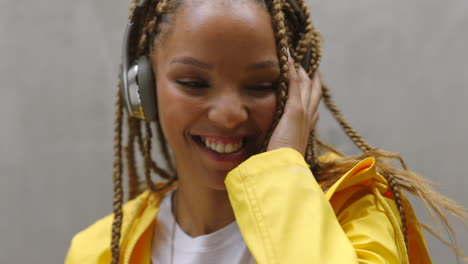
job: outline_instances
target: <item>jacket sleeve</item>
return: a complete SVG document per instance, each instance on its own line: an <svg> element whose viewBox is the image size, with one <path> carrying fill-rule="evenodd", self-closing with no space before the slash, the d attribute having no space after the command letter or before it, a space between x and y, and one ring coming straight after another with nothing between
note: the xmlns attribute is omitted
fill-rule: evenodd
<svg viewBox="0 0 468 264"><path fill-rule="evenodd" d="M66 264L76 264L80 263L99 264L107 264L111 262L111 251L110 247L111 243L111 231L113 220L113 214L110 214L99 220L90 226L75 235L72 240L64 262ZM127 230L130 223L130 219L135 212L138 211L141 206L142 202L146 196L146 192L135 199L128 202L123 206L123 212L124 216L123 219L121 237L121 247L126 234L124 230ZM122 252L124 249L120 248Z"/></svg>
<svg viewBox="0 0 468 264"><path fill-rule="evenodd" d="M279 149L251 157L229 173L225 181L231 203L242 234L257 263L263 264L278 263L319 263L323 264L380 263L404 263L398 251L394 226L371 189L356 189L352 196L346 198L337 215L304 160L301 154L291 149Z"/></svg>
<svg viewBox="0 0 468 264"><path fill-rule="evenodd" d="M101 264L110 263L111 258L110 245L110 239L112 220L112 215L109 215L98 221L86 229L75 235L71 242L71 244L65 259L65 264L76 264L80 263Z"/></svg>

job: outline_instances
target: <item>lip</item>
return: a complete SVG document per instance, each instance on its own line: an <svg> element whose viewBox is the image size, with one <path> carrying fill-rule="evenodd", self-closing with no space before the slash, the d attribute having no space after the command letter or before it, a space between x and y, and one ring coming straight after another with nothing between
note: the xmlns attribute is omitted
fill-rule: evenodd
<svg viewBox="0 0 468 264"><path fill-rule="evenodd" d="M218 136L196 135L192 135L191 138L194 143L199 148L201 152L208 156L209 158L218 162L227 163L237 165L249 157L250 152L248 146L250 141L249 137L243 136ZM226 143L238 142L243 137L243 147L236 152L228 153L219 153L212 150L206 147L201 141L201 136L206 137L212 139L216 139L216 141Z"/></svg>

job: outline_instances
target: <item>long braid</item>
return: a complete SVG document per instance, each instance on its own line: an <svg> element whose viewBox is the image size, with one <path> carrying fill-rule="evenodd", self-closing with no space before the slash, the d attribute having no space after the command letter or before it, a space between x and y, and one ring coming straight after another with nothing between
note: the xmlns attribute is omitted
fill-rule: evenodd
<svg viewBox="0 0 468 264"><path fill-rule="evenodd" d="M161 151L169 169L172 173L175 173L175 168L171 157L169 153L168 145L166 141L163 133L162 128L159 122L156 124L157 130L158 140Z"/></svg>
<svg viewBox="0 0 468 264"><path fill-rule="evenodd" d="M315 142L316 140L315 134L315 130L312 130L309 135L308 140L306 151L305 160L307 164L311 167L315 164L317 163L317 150Z"/></svg>
<svg viewBox="0 0 468 264"><path fill-rule="evenodd" d="M129 116L127 117L128 131L128 135L127 146L125 147L125 151L127 160L128 176L128 193L129 195L128 200L132 199L138 195L140 186L138 173L134 153L135 155L135 150L136 128L140 125L140 121Z"/></svg>
<svg viewBox="0 0 468 264"><path fill-rule="evenodd" d="M145 143L144 168L145 179L148 187L152 190L155 186L154 183L151 178L151 166L152 160L151 156L152 146L152 138L151 125L148 121L145 124L146 137L145 138Z"/></svg>
<svg viewBox="0 0 468 264"><path fill-rule="evenodd" d="M121 230L123 218L123 193L122 174L123 170L122 153L123 108L122 95L121 96L122 85L121 74L127 74L122 72L122 67L120 67L120 74L118 80L117 99L115 107L114 138L114 154L113 177L114 190L113 209L113 217L111 240L111 264L118 264L120 256L120 249L119 245L121 236ZM128 154L132 151L129 147L127 154L129 165L129 174L132 174L133 169L130 168L135 165L133 154ZM132 0L130 7L130 11L129 20L132 20L133 16L133 11L135 8L138 0ZM130 195L134 195L132 193L136 184L131 179L130 187L132 185ZM131 126L131 122L128 123L129 131L132 130ZM133 137L129 136L130 142L133 142ZM138 125L136 133L139 131Z"/></svg>
<svg viewBox="0 0 468 264"><path fill-rule="evenodd" d="M341 112L333 101L328 87L322 83L323 99L327 107L341 126L345 132L358 148L363 152L368 152L374 148L364 140L361 135L354 130L349 124L341 113ZM408 230L407 226L406 215L402 201L400 188L395 178L392 174L384 173L381 175L386 179L388 183L389 189L393 195L397 208L399 212L402 224L402 230L407 250L408 250Z"/></svg>
<svg viewBox="0 0 468 264"><path fill-rule="evenodd" d="M114 153L113 176L114 190L113 209L114 217L112 227L111 247L112 255L112 264L117 264L119 261L119 257L120 253L119 246L123 216L122 208L123 204L123 197L122 174L123 167L122 162L122 132L123 110L121 92L121 82L119 77L118 85L117 100L115 107L114 137L114 147L113 145Z"/></svg>
<svg viewBox="0 0 468 264"><path fill-rule="evenodd" d="M154 32L157 26L158 20L164 12L166 7L168 3L168 0L162 0L157 3L155 8L154 10L154 14L146 25L142 29L142 33L140 38L138 42L138 49L141 53L145 52L147 53L150 49L151 43L149 43L150 37Z"/></svg>
<svg viewBox="0 0 468 264"><path fill-rule="evenodd" d="M137 4L138 0L131 0L131 2L129 8L130 11L128 16L128 20L131 21L133 18L134 12L133 12Z"/></svg>
<svg viewBox="0 0 468 264"><path fill-rule="evenodd" d="M154 184L151 178L151 170L162 177L173 181L174 176L159 167L151 157L151 140L152 136L151 127L146 121L146 136L144 141L140 130L136 130L136 135L141 154L144 158L144 171L146 183L149 188L154 191L160 190ZM154 31L157 26L158 20L165 11L168 1L166 0L155 1L148 4L148 12L146 18L149 22L145 23L144 21L140 22L144 25L140 31L140 36L137 43L137 55L140 56L149 52L151 48L151 43L149 43L150 37L154 32ZM169 158L167 147L160 143L163 154L166 160ZM170 170L174 166L167 160Z"/></svg>
<svg viewBox="0 0 468 264"><path fill-rule="evenodd" d="M322 92L323 90L322 97L324 102L326 106L330 111L338 122L344 131L348 136L354 143L362 152L370 151L373 147L364 140L361 135L354 130L349 124L341 113L341 112L336 105L333 100L329 88L322 82Z"/></svg>
<svg viewBox="0 0 468 264"><path fill-rule="evenodd" d="M303 61L305 55L310 52L310 62L305 62L308 67L305 69L311 79L315 74L318 69L321 60L322 54L321 45L320 41L319 34L314 28L311 21L309 8L306 3L302 0L298 0L299 7L302 13L302 17L305 18L305 28L300 40L299 41L297 46L298 54L297 62ZM317 153L316 142L315 129L310 132L308 143L306 161L311 167L317 163Z"/></svg>
<svg viewBox="0 0 468 264"><path fill-rule="evenodd" d="M147 149L141 132L141 128L140 124L143 122L139 120L138 124L139 124L136 128L136 132L135 130L137 140L139 147L140 152L142 157L146 157ZM163 169L157 166L154 160L150 159L149 167L150 169L161 177L165 179L170 179L175 176L171 176L171 174ZM145 169L146 167L145 162L144 164L143 163Z"/></svg>
<svg viewBox="0 0 468 264"><path fill-rule="evenodd" d="M158 167L154 160L153 160L151 156L152 146L152 138L151 123L147 122L145 123L146 133L145 141L144 164L145 178L147 186L154 192L164 189L171 185L175 181L176 177L175 175L172 176L162 168ZM161 187L157 187L154 183L151 178L151 170L153 170L162 177L168 179L168 182Z"/></svg>
<svg viewBox="0 0 468 264"><path fill-rule="evenodd" d="M402 224L402 230L406 248L407 252L409 250L408 237L408 230L406 218L406 213L403 205L401 191L399 187L395 177L391 174L383 173L382 174L387 181L391 192L392 193L399 212Z"/></svg>
<svg viewBox="0 0 468 264"><path fill-rule="evenodd" d="M135 130L137 142L138 142L140 152L142 157L145 157L146 153L145 145L141 131L140 126L141 125L138 125ZM150 160L150 167L154 172L160 176L165 179L169 179L173 176L170 175L172 174L157 166L154 160ZM163 155L166 160L167 164L172 164L169 160L170 158L167 147L167 143L165 142L161 142L161 141L159 133L159 129L158 131L158 139L160 142L160 148L162 149ZM161 146L162 144L166 145L165 151L163 146ZM142 123L142 121L139 121L138 124ZM159 126L159 123L157 123L157 126Z"/></svg>
<svg viewBox="0 0 468 264"><path fill-rule="evenodd" d="M291 9L293 5L298 5L302 14L297 14L306 20L304 28L300 34L296 49L292 53L297 67L299 66L299 62L303 60L305 54L310 50L310 62L306 62L310 68L305 70L312 79L319 66L322 53L320 41L320 35L313 27L310 18L310 11L305 1L301 0L293 1L285 6ZM348 123L344 118L332 99L328 87L322 84L323 94L323 98L327 107L338 121L346 133L356 145L364 152L370 151L372 148ZM395 198L395 202L399 211L402 223L402 230L404 237L406 246L408 250L408 246L406 216L402 202L400 190L394 176L390 174L382 174L388 182L390 190ZM307 162L314 172L318 171L320 175L320 164L316 159L317 152L315 144L316 139L314 130L312 130L309 135L305 158ZM277 35L280 39L280 34ZM273 13L276 20L275 13Z"/></svg>
<svg viewBox="0 0 468 264"><path fill-rule="evenodd" d="M284 108L287 100L289 76L288 75L289 70L288 57L288 45L286 37L286 28L284 14L282 10L282 0L272 0L272 6L269 6L271 9L273 20L273 24L276 30L276 39L277 43L278 53L280 68L280 75L278 89L277 104L271 127L267 134L266 138L261 149L266 150L269 140L281 117L284 111Z"/></svg>

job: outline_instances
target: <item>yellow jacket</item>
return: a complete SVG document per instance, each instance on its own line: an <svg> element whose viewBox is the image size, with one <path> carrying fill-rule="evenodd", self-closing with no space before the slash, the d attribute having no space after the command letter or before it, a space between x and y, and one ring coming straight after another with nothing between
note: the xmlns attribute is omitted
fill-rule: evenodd
<svg viewBox="0 0 468 264"><path fill-rule="evenodd" d="M291 149L280 149L253 156L242 163L228 174L225 181L232 207L242 235L250 251L258 264L283 263L301 264L306 263L334 264L377 263L415 263L427 264L431 262L420 226L409 203L404 200L407 217L410 252L408 256L400 226L401 222L397 208L389 193L385 179L376 172L374 158L364 159L348 172L324 194L321 188L310 171L301 154ZM151 240L159 207L159 203L165 192L155 193L146 191L124 205L121 245L121 263L151 263ZM111 263L110 243L112 215L109 215L76 235L73 239L65 261L66 264L85 263ZM330 159L333 155L326 155L321 159Z"/></svg>

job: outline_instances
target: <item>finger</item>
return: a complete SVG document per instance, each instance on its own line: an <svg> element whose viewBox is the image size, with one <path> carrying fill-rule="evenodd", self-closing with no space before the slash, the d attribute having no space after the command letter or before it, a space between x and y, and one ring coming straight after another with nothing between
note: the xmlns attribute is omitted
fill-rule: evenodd
<svg viewBox="0 0 468 264"><path fill-rule="evenodd" d="M312 87L310 96L309 111L316 112L318 111L318 107L320 103L322 96L322 90L320 78L318 73L315 73L312 82Z"/></svg>
<svg viewBox="0 0 468 264"><path fill-rule="evenodd" d="M288 64L289 70L288 74L289 74L288 95L288 102L292 100L292 103L300 103L301 94L300 93L299 80L299 76L294 66L294 64L293 60L289 54L289 50L288 53L288 58L289 56Z"/></svg>
<svg viewBox="0 0 468 264"><path fill-rule="evenodd" d="M318 111L316 111L313 116L310 123L309 131L311 131L315 128L320 117L320 115Z"/></svg>
<svg viewBox="0 0 468 264"><path fill-rule="evenodd" d="M299 84L301 93L301 97L303 104L303 105L307 107L311 103L311 99L310 101L313 86L312 85L312 81L309 77L307 73L302 66L300 66L298 71L299 77Z"/></svg>

